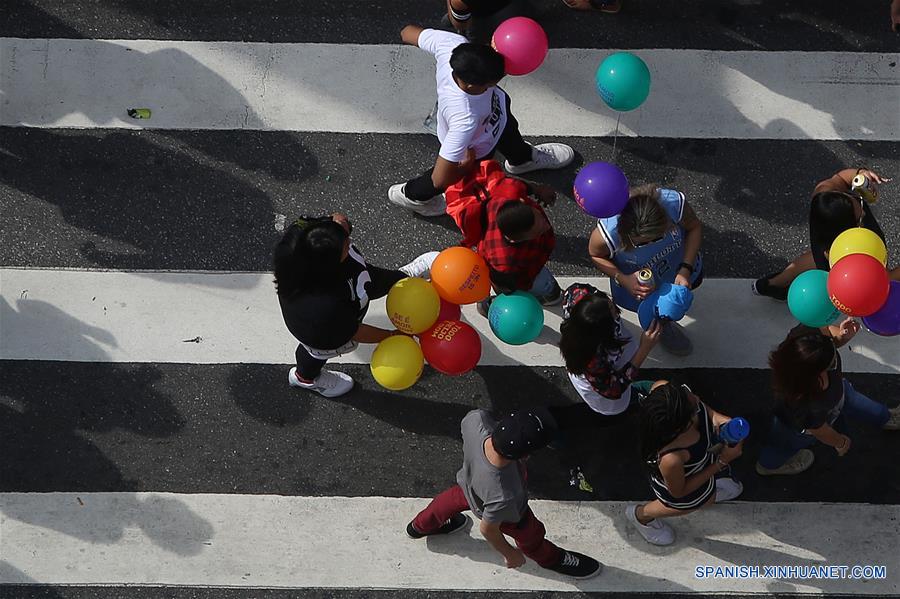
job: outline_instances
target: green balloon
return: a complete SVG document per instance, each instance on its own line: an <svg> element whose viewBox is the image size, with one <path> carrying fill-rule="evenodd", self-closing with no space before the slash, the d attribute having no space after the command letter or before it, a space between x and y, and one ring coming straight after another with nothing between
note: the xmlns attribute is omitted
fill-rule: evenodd
<svg viewBox="0 0 900 599"><path fill-rule="evenodd" d="M489 309L488 318L492 330L496 336L506 343L513 345L521 345L532 341L539 336L544 324L543 308L532 294L521 291L516 291L511 294L501 294L494 298Z"/></svg>
<svg viewBox="0 0 900 599"><path fill-rule="evenodd" d="M645 62L637 56L628 52L619 52L611 55L602 61L596 73L596 85L598 93L607 105L618 111L630 111L641 105L646 99L649 93L651 80L650 72Z"/></svg>
<svg viewBox="0 0 900 599"><path fill-rule="evenodd" d="M840 317L841 313L831 302L827 287L828 272L821 270L811 270L802 273L794 280L789 289L787 299L789 309L796 319L803 324L812 327L823 327L831 324Z"/></svg>

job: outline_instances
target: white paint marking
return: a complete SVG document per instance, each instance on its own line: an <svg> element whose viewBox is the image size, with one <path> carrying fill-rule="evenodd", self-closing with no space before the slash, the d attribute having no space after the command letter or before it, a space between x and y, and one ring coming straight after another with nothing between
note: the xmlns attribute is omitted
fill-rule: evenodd
<svg viewBox="0 0 900 599"><path fill-rule="evenodd" d="M449 537L412 540L405 536L405 524L428 503L425 499L306 497L139 493L25 494L0 494L0 531L4 547L0 583L38 583L60 585L136 585L305 588L447 589L506 591L573 591L703 593L839 593L892 595L900 591L896 540L900 534L900 507L859 504L799 504L731 503L673 520L678 535L675 547L662 549L649 546L625 520L622 503L531 501L535 513L546 525L549 539L560 546L592 555L606 564L603 574L593 579L576 582L528 563L519 570L506 570L499 557L481 537L476 527ZM765 565L837 566L886 565L886 580L695 579L696 566Z"/></svg>
<svg viewBox="0 0 900 599"><path fill-rule="evenodd" d="M1 38L0 43L0 125L89 128L93 127L281 130L343 132L422 133L421 123L434 101L433 62L427 54L415 48L387 45L37 39ZM900 140L900 70L890 66L898 55L870 53L721 51L655 49L635 51L647 61L654 79L650 97L641 108L622 116L622 135L684 138L821 139ZM508 77L502 82L513 98L513 107L525 135L601 136L614 132L616 115L603 105L593 86L596 67L613 50L553 49L541 69L526 77ZM151 107L152 119L136 121L125 116L128 108Z"/></svg>
<svg viewBox="0 0 900 599"><path fill-rule="evenodd" d="M0 268L0 359L116 362L205 363L250 363L283 364L291 363L296 343L283 324L270 273L243 273L155 271L98 271ZM767 354L795 323L785 305L751 295L749 279L707 279L697 292L691 314L682 321L695 346L694 354L685 358L671 357L658 347L644 365L661 368L766 368ZM498 340L473 306L464 306L463 317L481 333L483 349L480 365L562 366L557 346L561 308L545 309L545 331L534 343L513 347ZM900 355L897 338L881 338L863 331L842 352L846 371L900 374ZM366 323L391 328L382 299L371 303ZM374 345L363 345L355 352L334 360L339 363L369 363ZM574 281L588 282L608 292L608 279L593 277L558 277L564 287ZM635 326L636 315L624 311L623 316Z"/></svg>

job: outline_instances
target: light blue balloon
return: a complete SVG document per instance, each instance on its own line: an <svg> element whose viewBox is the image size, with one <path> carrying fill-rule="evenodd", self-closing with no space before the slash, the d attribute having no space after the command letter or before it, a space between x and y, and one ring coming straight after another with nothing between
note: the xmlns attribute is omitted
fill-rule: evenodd
<svg viewBox="0 0 900 599"><path fill-rule="evenodd" d="M650 72L645 62L637 56L628 52L620 52L611 55L602 61L596 73L596 85L598 92L605 103L616 111L630 111L641 105L649 95L651 80Z"/></svg>
<svg viewBox="0 0 900 599"><path fill-rule="evenodd" d="M494 298L489 308L488 319L492 330L499 339L511 345L521 345L532 341L540 335L544 324L543 308L538 301L532 294L521 291L516 291L511 294L501 294Z"/></svg>

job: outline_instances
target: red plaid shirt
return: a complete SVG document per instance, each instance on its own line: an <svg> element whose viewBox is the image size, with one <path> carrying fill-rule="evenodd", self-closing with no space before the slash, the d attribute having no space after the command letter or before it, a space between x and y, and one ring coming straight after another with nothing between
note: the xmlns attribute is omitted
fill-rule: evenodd
<svg viewBox="0 0 900 599"><path fill-rule="evenodd" d="M537 275L548 260L555 246L555 236L552 226L543 234L534 239L518 243L509 243L497 227L496 220L497 211L507 198L489 201L487 208L487 228L476 249L490 267L492 283L500 290L530 290ZM522 198L530 206L537 208L541 215L550 222L540 205L529 197Z"/></svg>

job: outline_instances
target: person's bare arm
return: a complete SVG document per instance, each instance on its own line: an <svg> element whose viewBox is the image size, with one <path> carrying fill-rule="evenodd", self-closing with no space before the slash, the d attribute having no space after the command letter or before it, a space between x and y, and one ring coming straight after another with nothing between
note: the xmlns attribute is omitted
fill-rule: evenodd
<svg viewBox="0 0 900 599"><path fill-rule="evenodd" d="M869 169L862 168L858 169L854 168L847 168L839 171L832 176L818 183L813 191L813 195L825 191L833 191L850 192L852 181L858 172L864 174L869 179L872 184L881 184L892 180L882 176Z"/></svg>
<svg viewBox="0 0 900 599"><path fill-rule="evenodd" d="M438 156L432 175L432 182L435 187L442 190L459 181L474 168L475 158L474 151L470 148L467 152L466 158L461 162L453 162Z"/></svg>
<svg viewBox="0 0 900 599"><path fill-rule="evenodd" d="M850 447L851 442L849 437L840 433L826 423L819 427L812 429L806 429L805 432L811 435L824 444L831 446L837 451L840 456L844 456Z"/></svg>
<svg viewBox="0 0 900 599"><path fill-rule="evenodd" d="M639 282L634 274L630 275L623 274L611 259L611 252L598 228L594 227L589 240L588 251L594 265L602 272L624 287L628 293L637 299L642 300L652 292L652 288Z"/></svg>
<svg viewBox="0 0 900 599"><path fill-rule="evenodd" d="M500 524L487 521L483 519L480 522L480 531L482 535L494 549L502 555L508 568L517 568L525 563L525 558L521 551L507 542L505 537L500 529Z"/></svg>
<svg viewBox="0 0 900 599"><path fill-rule="evenodd" d="M467 29L471 20L471 14L470 9L466 3L461 0L447 0L447 14L450 21L454 28L458 31L463 31Z"/></svg>
<svg viewBox="0 0 900 599"><path fill-rule="evenodd" d="M402 333L396 330L389 330L380 328L365 324L360 324L355 335L353 336L353 340L362 343L378 343L391 336Z"/></svg>
<svg viewBox="0 0 900 599"><path fill-rule="evenodd" d="M407 25L400 32L402 43L418 47L419 35L424 31L423 27L415 25Z"/></svg>
<svg viewBox="0 0 900 599"><path fill-rule="evenodd" d="M690 205L685 201L683 208L681 224L686 231L685 238L683 262L694 265L702 243L702 223ZM676 275L675 282L676 283L690 288L690 279L692 274L687 268L681 267Z"/></svg>

